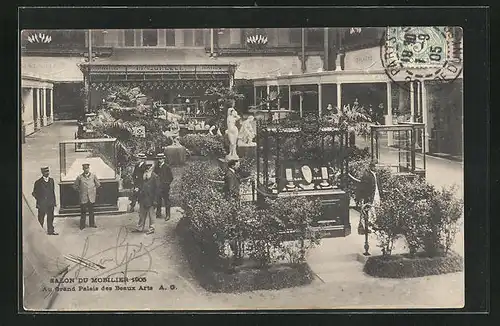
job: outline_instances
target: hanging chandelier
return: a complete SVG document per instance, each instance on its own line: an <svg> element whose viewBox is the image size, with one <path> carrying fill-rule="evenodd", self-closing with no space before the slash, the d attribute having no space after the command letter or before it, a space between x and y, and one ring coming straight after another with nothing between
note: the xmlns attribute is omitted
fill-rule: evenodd
<svg viewBox="0 0 500 326"><path fill-rule="evenodd" d="M361 34L362 30L362 28L358 27L351 27L349 30L349 34L352 35Z"/></svg>
<svg viewBox="0 0 500 326"><path fill-rule="evenodd" d="M29 36L28 37L28 42L33 43L46 43L46 44L50 43L52 39L51 36L48 35L40 32L41 33L35 33Z"/></svg>

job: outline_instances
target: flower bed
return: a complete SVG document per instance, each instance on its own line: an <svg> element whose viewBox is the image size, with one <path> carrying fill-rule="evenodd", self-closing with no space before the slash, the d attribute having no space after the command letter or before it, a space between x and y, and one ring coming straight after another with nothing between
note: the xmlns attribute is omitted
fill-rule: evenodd
<svg viewBox="0 0 500 326"><path fill-rule="evenodd" d="M267 202L265 207L257 207L252 203L245 203L225 198L214 178L218 179L219 168L216 163L204 161L190 161L186 166L181 179L182 208L185 212L178 229L184 244L184 249L194 272L202 285L213 291L245 291L289 287L307 283L312 279L305 261L306 252L320 242L311 225L313 217L319 214L320 206L317 202L309 201L304 198L285 198ZM291 238L289 230L295 231ZM235 254L233 248L240 248Z"/></svg>
<svg viewBox="0 0 500 326"><path fill-rule="evenodd" d="M364 272L372 276L386 278L410 278L458 272L463 271L463 261L462 257L455 253L451 252L445 255L430 257L424 252L414 255L413 257L408 254L396 255L374 256L367 259L364 268Z"/></svg>

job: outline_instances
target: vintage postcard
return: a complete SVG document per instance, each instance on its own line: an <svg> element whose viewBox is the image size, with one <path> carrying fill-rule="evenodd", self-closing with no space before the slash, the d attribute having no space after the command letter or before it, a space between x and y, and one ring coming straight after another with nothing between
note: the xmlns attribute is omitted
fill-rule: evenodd
<svg viewBox="0 0 500 326"><path fill-rule="evenodd" d="M463 148L463 29L453 26L332 27L157 29L25 29L20 31L20 108L22 136L22 238L23 306L26 311L58 311L336 309L455 308L464 307Z"/></svg>

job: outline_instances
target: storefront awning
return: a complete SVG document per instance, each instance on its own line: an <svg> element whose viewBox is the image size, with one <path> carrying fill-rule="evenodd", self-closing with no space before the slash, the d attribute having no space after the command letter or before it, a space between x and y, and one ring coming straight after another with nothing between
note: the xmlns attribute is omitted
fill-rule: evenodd
<svg viewBox="0 0 500 326"><path fill-rule="evenodd" d="M79 63L82 63L83 58L77 57L51 57L29 56L21 56L21 75L27 75L55 82L83 82L83 75L78 66Z"/></svg>
<svg viewBox="0 0 500 326"><path fill-rule="evenodd" d="M250 79L270 77L275 77L280 75L297 74L301 72L300 67L300 59L296 56L286 56L272 57L268 56L248 57L229 57L223 56L215 58L210 58L209 54L204 51L206 49L190 48L115 48L112 55L109 57L95 60L95 64L137 65L145 64L152 65L237 65L234 79Z"/></svg>

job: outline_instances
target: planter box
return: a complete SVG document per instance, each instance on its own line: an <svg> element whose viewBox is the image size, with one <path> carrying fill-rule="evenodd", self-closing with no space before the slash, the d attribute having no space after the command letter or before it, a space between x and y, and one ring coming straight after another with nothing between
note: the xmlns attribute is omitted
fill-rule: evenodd
<svg viewBox="0 0 500 326"><path fill-rule="evenodd" d="M375 256L369 257L366 262L364 268L364 272L374 277L393 278L410 278L458 272L463 270L463 258L454 252L449 252L447 256L427 257L422 253L417 253L414 258L407 255Z"/></svg>

